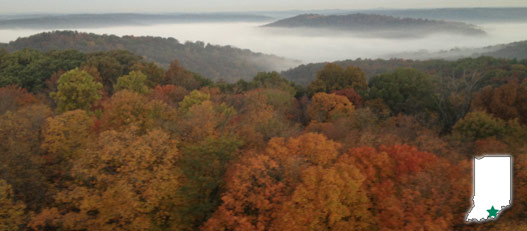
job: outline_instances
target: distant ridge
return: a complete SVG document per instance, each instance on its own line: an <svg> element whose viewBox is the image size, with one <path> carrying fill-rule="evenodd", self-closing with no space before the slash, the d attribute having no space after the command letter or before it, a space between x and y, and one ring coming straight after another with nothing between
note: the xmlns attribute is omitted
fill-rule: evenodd
<svg viewBox="0 0 527 231"><path fill-rule="evenodd" d="M425 50L416 52L408 52L390 55L390 57L395 58L416 59L420 60L431 59L445 59L452 60L461 58L470 57L474 58L482 56L487 56L497 58L512 59L516 59L520 60L527 59L527 40L523 41L520 41L507 44L501 44L490 46L478 48L457 48L435 52L430 52Z"/></svg>
<svg viewBox="0 0 527 231"><path fill-rule="evenodd" d="M463 62L463 60L477 60L483 66L491 60L496 63L505 62L509 62L514 59L519 63L527 63L527 40L512 43L471 49L454 49L447 51L421 54L419 53L407 53L403 55L395 55L391 58L387 59L362 59L334 61L334 63L344 66L351 65L359 67L366 73L367 78L387 72L389 72L401 67L415 68L425 72L429 71L433 72L438 66L450 63ZM327 62L318 62L316 63L303 64L282 72L281 75L293 82L302 85L306 85L316 79L316 73L323 68Z"/></svg>
<svg viewBox="0 0 527 231"><path fill-rule="evenodd" d="M267 21L271 19L270 17L253 14L231 13L181 14L148 14L126 13L113 13L111 14L77 14L55 15L34 15L0 18L0 29L58 29L97 28L114 26L137 25L149 25L173 23L206 22L221 22L252 21Z"/></svg>
<svg viewBox="0 0 527 231"><path fill-rule="evenodd" d="M253 52L247 49L241 49L230 46L222 46L207 44L203 42L191 42L181 43L173 38L125 36L121 37L113 35L99 35L91 33L83 33L71 31L57 31L37 34L26 38L20 38L4 46L9 51L13 51L28 48L44 51L55 50L75 49L85 52L94 52L120 49L129 51L144 57L146 60L153 61L163 66L167 67L171 61L177 60L187 69L214 80L236 81L240 79L249 79L255 76L257 72L266 71L277 71L298 65L298 62L276 56Z"/></svg>
<svg viewBox="0 0 527 231"><path fill-rule="evenodd" d="M394 37L405 37L420 36L435 33L449 33L467 35L486 35L484 31L473 25L461 22L457 22L423 19L403 17L405 18L384 15L355 13L356 14L339 15L304 14L289 18L284 19L268 24L264 25L264 27L298 28L321 29L328 29L353 32L370 33L390 35Z"/></svg>
<svg viewBox="0 0 527 231"><path fill-rule="evenodd" d="M481 55L494 57L499 58L507 58L512 59L510 58L519 59L527 59L527 40L524 41L516 42L508 44L505 44L494 46L493 47L497 48L493 51L486 52L482 52ZM474 54L477 55L479 54Z"/></svg>
<svg viewBox="0 0 527 231"><path fill-rule="evenodd" d="M425 18L429 19L458 21L472 23L495 22L525 22L527 19L527 7L498 7L488 8L445 8L423 9L381 9L361 10L362 13L388 15L398 17Z"/></svg>

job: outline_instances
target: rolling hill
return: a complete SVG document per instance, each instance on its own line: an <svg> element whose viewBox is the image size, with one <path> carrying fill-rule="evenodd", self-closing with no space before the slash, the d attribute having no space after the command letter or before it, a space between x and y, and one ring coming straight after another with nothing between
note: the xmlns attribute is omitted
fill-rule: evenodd
<svg viewBox="0 0 527 231"><path fill-rule="evenodd" d="M172 60L177 60L187 69L214 80L236 81L240 79L249 79L253 77L259 72L281 70L298 65L298 61L291 60L272 55L256 53L246 49L241 49L229 46L222 46L207 44L200 42L191 42L181 43L173 38L125 36L121 37L112 35L99 35L91 33L84 33L69 31L57 31L43 33L24 38L20 38L3 46L5 50L12 51L27 48L35 49L40 51L74 49L86 52L92 52L114 50L118 49L132 52L143 57L147 60L155 62L166 68Z"/></svg>
<svg viewBox="0 0 527 231"><path fill-rule="evenodd" d="M519 60L496 58L485 56L474 58L466 58L455 60L434 59L422 60L396 59L362 59L335 61L334 63L343 66L351 65L359 68L365 72L366 78L370 79L375 76L385 73L393 71L399 68L413 68L431 75L452 76L458 78L466 73L485 73L484 76L488 79L493 76L500 76L506 79L510 79L510 75L500 70L503 69L513 72L521 73L520 75L525 75L526 71L524 67L527 63L527 59ZM315 80L319 70L323 69L327 62L317 63L304 64L280 73L285 78L300 85L307 86L311 81ZM515 68L514 64L521 64Z"/></svg>
<svg viewBox="0 0 527 231"><path fill-rule="evenodd" d="M426 50L415 52L408 52L390 55L389 57L393 58L416 59L420 60L433 59L444 59L453 60L461 58L470 57L474 58L482 56L488 56L496 58L513 59L527 59L527 40L505 44L501 44L490 46L478 48L457 48L435 52L430 52Z"/></svg>
<svg viewBox="0 0 527 231"><path fill-rule="evenodd" d="M289 18L284 19L268 24L263 27L294 28L317 29L326 29L350 32L364 34L372 34L376 36L393 37L420 37L424 35L436 33L450 33L457 34L478 36L487 34L484 31L473 25L460 22L445 21L413 18L404 18L382 15L355 13L357 14L338 15L304 14Z"/></svg>

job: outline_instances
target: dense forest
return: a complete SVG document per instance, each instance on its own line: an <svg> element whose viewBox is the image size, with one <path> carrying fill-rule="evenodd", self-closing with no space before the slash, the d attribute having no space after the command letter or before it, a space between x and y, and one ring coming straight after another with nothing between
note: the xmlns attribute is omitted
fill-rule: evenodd
<svg viewBox="0 0 527 231"><path fill-rule="evenodd" d="M266 27L301 28L326 29L332 29L355 32L356 33L373 33L377 36L379 35L403 37L413 37L422 36L435 33L450 33L468 35L476 35L478 36L485 35L485 32L474 25L461 22L444 21L403 17L405 18L383 15L369 14L355 13L357 14L336 15L304 14L289 18L283 19L263 26Z"/></svg>
<svg viewBox="0 0 527 231"><path fill-rule="evenodd" d="M489 58L466 59L455 62L441 61L422 62L395 60L359 61L312 66L315 74L308 84L296 84L274 72L260 72L251 79L236 82L214 81L188 70L175 60L166 69L126 50L88 53L75 50L41 50L0 51L0 230L523 230L527 229L527 116L527 62ZM502 213L496 222L466 225L464 218L471 205L473 156L485 153L511 153L514 157L514 191L513 206Z"/></svg>
<svg viewBox="0 0 527 231"><path fill-rule="evenodd" d="M377 75L395 70L402 67L415 69L433 76L440 81L446 77L451 78L458 79L470 73L476 73L486 83L499 81L501 82L508 81L511 75L516 76L526 71L525 67L527 63L526 59L517 60L511 59L494 58L486 56L476 58L466 58L455 60L444 60L440 59L434 60L425 60L421 61L417 60L399 59L362 59L338 61L334 63L344 66L352 65L361 68L365 73L367 79L370 79ZM282 77L301 85L306 86L317 77L317 72L324 67L327 63L312 63L308 64L304 64L281 73ZM484 86L483 82L480 86Z"/></svg>
<svg viewBox="0 0 527 231"><path fill-rule="evenodd" d="M90 33L84 33L69 31L57 31L42 33L25 38L21 38L2 46L9 51L14 51L29 48L45 51L74 49L84 52L108 51L118 49L130 51L145 58L146 60L155 62L166 69L172 60L177 60L188 69L214 80L221 80L233 82L239 79L250 80L257 72L279 70L294 66L299 62L272 55L251 52L250 50L235 48L236 47L206 44L202 42L189 42L181 43L173 38L124 36L120 37L112 35L98 35Z"/></svg>

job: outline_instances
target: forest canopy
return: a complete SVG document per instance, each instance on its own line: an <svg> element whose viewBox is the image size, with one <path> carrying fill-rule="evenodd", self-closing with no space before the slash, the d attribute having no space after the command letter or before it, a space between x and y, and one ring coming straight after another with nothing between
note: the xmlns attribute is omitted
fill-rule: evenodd
<svg viewBox="0 0 527 231"><path fill-rule="evenodd" d="M172 60L166 68L135 54L120 50L86 53L76 50L46 51L24 50L0 52L0 230L350 230L485 230L526 229L524 221L527 198L527 120L526 116L527 69L524 61L484 58L449 61L362 60L299 67L316 71L306 85L292 77L275 72L259 72L251 79L228 82L190 71L183 62ZM487 152L507 152L514 156L514 207L506 209L494 223L468 224L463 220L471 204L472 178L472 156Z"/></svg>

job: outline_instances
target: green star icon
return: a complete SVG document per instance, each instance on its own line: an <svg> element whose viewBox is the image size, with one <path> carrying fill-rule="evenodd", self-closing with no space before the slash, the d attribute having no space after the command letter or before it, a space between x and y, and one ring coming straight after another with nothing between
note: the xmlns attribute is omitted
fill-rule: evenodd
<svg viewBox="0 0 527 231"><path fill-rule="evenodd" d="M491 209L487 210L489 214L488 218L492 217L496 218L498 210L495 209L493 205Z"/></svg>

